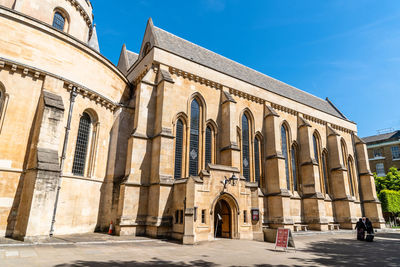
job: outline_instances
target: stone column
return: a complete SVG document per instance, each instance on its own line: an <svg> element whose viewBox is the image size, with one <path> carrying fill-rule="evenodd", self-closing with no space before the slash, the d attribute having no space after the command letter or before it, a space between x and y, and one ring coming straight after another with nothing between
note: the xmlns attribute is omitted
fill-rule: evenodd
<svg viewBox="0 0 400 267"><path fill-rule="evenodd" d="M330 170L330 177L331 192L333 196L333 206L336 221L340 224L341 228L352 229L357 221L354 202L355 201L350 192L348 180L348 173L343 161L340 135L332 128L328 124L327 128L328 142L328 149L329 153L328 157Z"/></svg>
<svg viewBox="0 0 400 267"><path fill-rule="evenodd" d="M147 212L148 190L148 186L150 182L151 154L152 145L151 140L155 116L156 93L155 72L151 68L136 86L135 97L134 128L133 132L128 141L125 175L124 181L121 183L116 226L116 233L120 235L128 235L145 234L145 229Z"/></svg>
<svg viewBox="0 0 400 267"><path fill-rule="evenodd" d="M230 94L227 87L223 87L221 91L220 121L221 126L220 137L220 143L221 147L220 152L220 163L223 165L239 168L241 168L240 163L240 148L237 142L237 125L239 124L238 119L239 114L237 114L236 107L236 102Z"/></svg>
<svg viewBox="0 0 400 267"><path fill-rule="evenodd" d="M15 228L13 233L13 237L19 239L28 239L34 237L48 237L52 220L57 188L59 182L60 170L58 150L60 146L62 132L64 128L63 120L64 114L64 108L61 96L51 93L47 91L43 91L38 106L35 119L36 123L33 130L27 167L24 179L21 200L19 206ZM47 80L43 88L46 89Z"/></svg>
<svg viewBox="0 0 400 267"><path fill-rule="evenodd" d="M291 192L287 190L285 174L285 161L281 149L281 134L279 116L273 108L265 104L264 113L264 135L267 139L265 150L266 159L265 162L265 169L266 176L263 190L266 197L266 201L268 213L268 222L271 227L276 228L286 226L292 227L294 222L290 214L290 202Z"/></svg>
<svg viewBox="0 0 400 267"><path fill-rule="evenodd" d="M195 178L193 177L189 177L186 184L186 192L184 208L184 230L183 241L182 239L183 244L194 244L195 242L194 216L195 196Z"/></svg>
<svg viewBox="0 0 400 267"><path fill-rule="evenodd" d="M156 237L164 237L170 235L172 224L172 215L171 202L171 191L174 181L174 165L171 159L174 159L174 138L172 126L172 116L174 116L174 100L171 92L173 89L174 82L166 66L161 65L157 77L157 84L156 103L154 119L154 133L152 137L151 160L150 183L148 201L148 216L146 222L146 233L151 236Z"/></svg>
<svg viewBox="0 0 400 267"><path fill-rule="evenodd" d="M377 197L375 184L373 175L370 170L369 162L366 144L362 139L357 136L354 136L355 142L357 161L359 170L360 194L362 198L362 204L364 208L364 216L368 217L372 221L374 228L385 228L385 221L383 217L382 212L381 204Z"/></svg>
<svg viewBox="0 0 400 267"><path fill-rule="evenodd" d="M320 230L328 230L328 221L326 217L325 206L324 199L325 199L324 195L321 191L321 181L320 177L319 166L314 154L313 134L311 126L306 120L299 115L298 118L298 139L301 147L299 155L301 179L302 179L302 204L304 208L303 212L304 214L304 222L309 225L309 229Z"/></svg>

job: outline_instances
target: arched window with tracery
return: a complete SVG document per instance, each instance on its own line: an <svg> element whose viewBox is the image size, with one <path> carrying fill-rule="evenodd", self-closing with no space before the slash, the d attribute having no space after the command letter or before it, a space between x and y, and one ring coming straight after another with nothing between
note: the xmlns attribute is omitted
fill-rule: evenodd
<svg viewBox="0 0 400 267"><path fill-rule="evenodd" d="M321 146L319 137L315 132L313 135L313 142L314 154L314 158L318 167L318 177L320 181L320 186L321 192L324 192L323 187L324 189L322 178L323 177L322 170L323 169L321 165Z"/></svg>
<svg viewBox="0 0 400 267"><path fill-rule="evenodd" d="M325 193L328 194L330 193L329 185L329 181L328 167L328 154L325 150L322 154L322 170L324 183Z"/></svg>
<svg viewBox="0 0 400 267"><path fill-rule="evenodd" d="M349 179L350 191L352 196L355 196L355 189L354 176L355 178L353 162L350 156L349 155L348 162L348 175Z"/></svg>
<svg viewBox="0 0 400 267"><path fill-rule="evenodd" d="M63 31L64 31L66 19L64 15L59 11L56 11L54 14L52 26L57 29Z"/></svg>
<svg viewBox="0 0 400 267"><path fill-rule="evenodd" d="M73 163L72 172L74 175L83 176L85 175L85 171L86 163L88 152L89 142L92 125L92 120L90 116L86 111L81 116L79 124L77 137L75 149L75 153Z"/></svg>
<svg viewBox="0 0 400 267"><path fill-rule="evenodd" d="M255 177L255 182L257 182L260 186L261 170L261 142L259 138L260 137L255 137L254 140L254 159Z"/></svg>
<svg viewBox="0 0 400 267"><path fill-rule="evenodd" d="M298 191L298 158L296 145L292 145L291 152L291 163L292 171L293 189L294 191Z"/></svg>
<svg viewBox="0 0 400 267"><path fill-rule="evenodd" d="M289 163L289 139L287 127L284 125L282 125L281 130L281 144L282 154L284 158L285 162L285 173L286 177L287 189L290 190L291 188L290 178Z"/></svg>
<svg viewBox="0 0 400 267"><path fill-rule="evenodd" d="M176 125L175 149L175 159L174 174L174 178L177 179L182 177L182 171L183 161L182 163L183 155L183 145L184 129L184 125L181 119L178 119Z"/></svg>
<svg viewBox="0 0 400 267"><path fill-rule="evenodd" d="M208 126L206 127L205 140L205 167L207 167L209 163L212 163L213 149L213 132L210 126Z"/></svg>
<svg viewBox="0 0 400 267"><path fill-rule="evenodd" d="M199 153L199 146L200 112L200 107L199 103L197 99L193 99L192 104L191 102L190 125L190 138L189 161L189 175L196 176L198 175Z"/></svg>
<svg viewBox="0 0 400 267"><path fill-rule="evenodd" d="M245 177L246 181L250 181L250 132L249 134L250 129L249 124L249 120L246 114L243 114L242 119L242 164L243 176Z"/></svg>

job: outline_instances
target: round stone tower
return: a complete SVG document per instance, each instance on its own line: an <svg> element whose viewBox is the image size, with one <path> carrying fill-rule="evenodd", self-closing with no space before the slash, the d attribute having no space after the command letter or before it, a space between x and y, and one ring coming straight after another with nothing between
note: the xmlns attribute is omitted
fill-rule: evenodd
<svg viewBox="0 0 400 267"><path fill-rule="evenodd" d="M91 37L93 30L93 23L92 6L90 0L0 0L0 5L2 5L41 21L42 22L49 24L59 30L69 34L81 41L87 43Z"/></svg>

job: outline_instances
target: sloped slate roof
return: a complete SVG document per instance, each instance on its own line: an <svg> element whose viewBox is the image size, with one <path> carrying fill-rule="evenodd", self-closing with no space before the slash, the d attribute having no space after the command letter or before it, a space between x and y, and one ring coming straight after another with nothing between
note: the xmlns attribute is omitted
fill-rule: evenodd
<svg viewBox="0 0 400 267"><path fill-rule="evenodd" d="M312 107L337 117L344 119L346 119L332 104L327 101L305 92L268 76L206 49L181 38L157 27L153 26L152 30L155 37L155 43L154 45L167 51L210 68L249 83L298 102Z"/></svg>
<svg viewBox="0 0 400 267"><path fill-rule="evenodd" d="M135 63L139 56L138 54L131 51L127 50L128 61L128 65L127 68L128 66L127 70L128 69Z"/></svg>
<svg viewBox="0 0 400 267"><path fill-rule="evenodd" d="M362 138L365 141L363 142L369 143L385 141L391 139L400 139L400 130L399 130L392 132L388 133L371 136L366 137Z"/></svg>

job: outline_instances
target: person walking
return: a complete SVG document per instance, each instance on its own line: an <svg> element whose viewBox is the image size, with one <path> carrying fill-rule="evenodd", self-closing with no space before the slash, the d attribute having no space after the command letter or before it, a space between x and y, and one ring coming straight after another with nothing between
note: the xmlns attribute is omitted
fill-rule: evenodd
<svg viewBox="0 0 400 267"><path fill-rule="evenodd" d="M356 225L355 229L357 230L357 240L363 241L365 238L366 224L366 220L362 220L365 218L360 218Z"/></svg>
<svg viewBox="0 0 400 267"><path fill-rule="evenodd" d="M366 240L366 241L371 242L373 241L374 237L374 231L372 223L367 217L366 220L365 224L367 233Z"/></svg>

